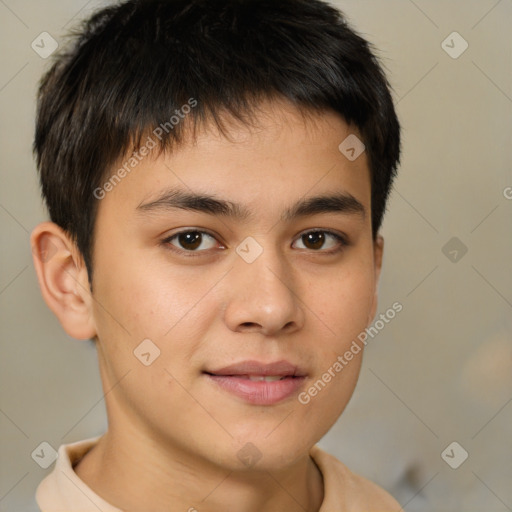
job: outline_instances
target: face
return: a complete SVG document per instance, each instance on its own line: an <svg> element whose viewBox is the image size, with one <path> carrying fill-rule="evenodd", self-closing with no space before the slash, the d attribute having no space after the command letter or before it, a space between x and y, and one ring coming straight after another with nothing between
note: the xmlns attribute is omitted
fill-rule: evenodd
<svg viewBox="0 0 512 512"><path fill-rule="evenodd" d="M95 237L92 315L97 333L100 364L106 395L111 430L121 433L125 428L168 449L235 471L245 467L243 454L257 461L260 468L275 469L302 458L335 422L351 397L360 369L362 350L340 368L336 364L373 318L381 247L373 241L370 210L370 177L365 153L351 162L337 147L350 134L358 133L334 114L313 115L305 119L291 107L274 103L263 107L256 128L230 124L229 140L212 129L201 131L195 140L159 157L146 157L99 202Z"/></svg>

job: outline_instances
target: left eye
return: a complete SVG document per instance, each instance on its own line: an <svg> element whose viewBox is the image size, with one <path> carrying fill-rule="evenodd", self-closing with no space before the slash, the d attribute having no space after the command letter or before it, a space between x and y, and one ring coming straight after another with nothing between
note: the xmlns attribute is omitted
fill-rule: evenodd
<svg viewBox="0 0 512 512"><path fill-rule="evenodd" d="M339 235L335 233L327 231L319 231L310 231L301 235L298 241L302 241L303 245L308 243L308 246L299 248L311 249L317 251L320 249L326 250L326 252L332 252L338 246L342 246L346 245L345 240ZM329 238L335 241L330 243L328 247L325 247L326 242ZM327 249L331 249L330 251Z"/></svg>

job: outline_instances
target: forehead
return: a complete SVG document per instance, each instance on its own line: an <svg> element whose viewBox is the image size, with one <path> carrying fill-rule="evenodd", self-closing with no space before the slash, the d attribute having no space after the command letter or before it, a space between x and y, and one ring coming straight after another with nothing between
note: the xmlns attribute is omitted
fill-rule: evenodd
<svg viewBox="0 0 512 512"><path fill-rule="evenodd" d="M277 210L281 206L309 196L337 192L352 196L369 211L370 205L370 175L365 151L353 161L339 148L347 137L359 136L357 129L346 124L340 116L332 112L301 112L289 104L273 102L258 107L257 117L247 124L231 118L225 119L222 133L214 123L207 123L171 151L158 152L154 151L142 157L126 156L116 164L113 175L121 168L126 171L100 202L99 211L112 208L132 213L144 205L158 200L170 189L180 189L183 193L216 196L229 199L243 207L246 218L262 210Z"/></svg>

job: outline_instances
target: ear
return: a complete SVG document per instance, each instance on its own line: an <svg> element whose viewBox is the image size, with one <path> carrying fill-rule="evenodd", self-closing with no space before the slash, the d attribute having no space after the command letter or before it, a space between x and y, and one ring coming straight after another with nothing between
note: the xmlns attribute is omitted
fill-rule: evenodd
<svg viewBox="0 0 512 512"><path fill-rule="evenodd" d="M96 336L96 329L93 317L92 297L89 285L87 270L82 257L75 244L64 230L54 223L50 222L45 222L36 226L31 235L31 244L34 264L43 298L48 306L57 317L67 334L74 338L81 339L90 339Z"/></svg>
<svg viewBox="0 0 512 512"><path fill-rule="evenodd" d="M369 313L368 320L368 325L370 325L374 318L377 310L378 300L378 287L380 275L382 267L383 254L384 246L384 238L378 234L373 244L374 246L374 291L373 298Z"/></svg>

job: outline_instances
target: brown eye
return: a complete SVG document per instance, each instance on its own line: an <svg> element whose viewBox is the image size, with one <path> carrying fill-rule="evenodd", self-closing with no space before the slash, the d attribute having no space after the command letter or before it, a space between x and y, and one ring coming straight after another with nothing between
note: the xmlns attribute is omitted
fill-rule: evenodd
<svg viewBox="0 0 512 512"><path fill-rule="evenodd" d="M166 239L163 243L169 244L180 250L188 252L201 252L207 249L209 249L215 246L215 241L214 237L203 231L195 231L192 230L188 231L183 231L172 236ZM196 250L197 249L202 246L202 249Z"/></svg>
<svg viewBox="0 0 512 512"><path fill-rule="evenodd" d="M305 249L309 249L315 251L319 251L322 249L324 250L320 252L335 252L337 247L340 249L347 245L343 237L333 232L316 230L318 231L312 231L302 234L298 240L301 241ZM329 240L335 240L330 242Z"/></svg>
<svg viewBox="0 0 512 512"><path fill-rule="evenodd" d="M189 250L193 250L200 246L202 241L202 237L201 233L197 232L187 232L185 233L180 233L177 239L182 248Z"/></svg>
<svg viewBox="0 0 512 512"><path fill-rule="evenodd" d="M311 249L321 249L325 241L325 237L324 233L320 232L312 232L302 236L302 240L307 247Z"/></svg>

